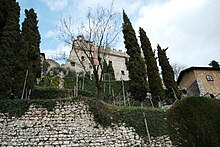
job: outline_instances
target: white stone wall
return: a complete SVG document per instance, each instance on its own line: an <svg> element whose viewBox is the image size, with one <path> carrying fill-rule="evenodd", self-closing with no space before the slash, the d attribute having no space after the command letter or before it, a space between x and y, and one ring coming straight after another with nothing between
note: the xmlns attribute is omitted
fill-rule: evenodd
<svg viewBox="0 0 220 147"><path fill-rule="evenodd" d="M134 130L133 128L115 125L111 127L104 128L94 122L93 116L89 110L87 105L85 105L81 102L74 103L70 103L62 104L58 103L55 108L53 112L49 112L44 108L38 108L34 106L31 106L28 111L22 117L18 118L9 118L2 114L1 113L0 120L0 146L48 146L60 146L65 147L74 146L78 147L79 146L133 146L139 144L141 144L142 140Z"/></svg>
<svg viewBox="0 0 220 147"><path fill-rule="evenodd" d="M48 109L37 106L30 106L29 110L23 116L19 118L12 117L8 119L7 114L0 114L0 146L7 147L31 146L50 147L56 146L65 147L93 146L109 146L122 147L126 146L128 147L138 145L143 146L147 146L135 131L132 127L125 127L125 124L121 125L122 126L113 125L110 127L104 128L94 122L93 114L89 111L89 107L82 102L66 102L64 103L57 103L53 111L46 111ZM152 146L156 147L167 146L172 146L168 136L163 136L162 137L152 138Z"/></svg>

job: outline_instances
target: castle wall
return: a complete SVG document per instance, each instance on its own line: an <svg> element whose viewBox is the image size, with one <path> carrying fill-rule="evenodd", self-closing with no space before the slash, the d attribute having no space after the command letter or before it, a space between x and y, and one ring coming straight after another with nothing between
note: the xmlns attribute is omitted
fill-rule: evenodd
<svg viewBox="0 0 220 147"><path fill-rule="evenodd" d="M80 59L83 63L84 64L87 71L93 72L92 66L88 58L82 49L86 48L85 49L88 55L91 46L92 55L94 60L93 61L94 64L98 65L97 54L97 47L93 46L94 45L89 46L87 42L83 41L76 40L74 43L74 47L70 52L69 58L66 63L65 66L76 71L77 72L84 72L84 71L83 67L77 56L78 53L78 55ZM115 73L115 76L116 80L121 80L122 77L123 79L124 80L129 80L128 73L128 71L125 64L126 58L130 58L129 57L125 52L107 49L103 50L101 48L102 61L102 63L104 58L109 64L109 61L112 61L113 68ZM74 63L74 65L72 64L70 63ZM84 57L84 59L81 58Z"/></svg>

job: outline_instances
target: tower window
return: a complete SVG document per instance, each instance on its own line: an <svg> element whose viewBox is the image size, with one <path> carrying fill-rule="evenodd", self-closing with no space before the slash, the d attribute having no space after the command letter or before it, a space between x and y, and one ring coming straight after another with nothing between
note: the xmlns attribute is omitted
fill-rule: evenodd
<svg viewBox="0 0 220 147"><path fill-rule="evenodd" d="M71 66L75 66L75 62L73 61L70 62Z"/></svg>
<svg viewBox="0 0 220 147"><path fill-rule="evenodd" d="M211 75L207 75L206 77L207 81L214 81L213 77Z"/></svg>
<svg viewBox="0 0 220 147"><path fill-rule="evenodd" d="M124 70L121 70L121 74L124 75L125 75L125 74Z"/></svg>

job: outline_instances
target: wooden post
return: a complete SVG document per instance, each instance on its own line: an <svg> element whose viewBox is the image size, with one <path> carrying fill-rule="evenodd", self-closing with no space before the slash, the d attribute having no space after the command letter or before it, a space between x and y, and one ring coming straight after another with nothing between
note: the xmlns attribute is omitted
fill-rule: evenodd
<svg viewBox="0 0 220 147"><path fill-rule="evenodd" d="M122 89L124 101L124 105L126 106L126 100L124 87L124 82L122 76L121 77L122 85Z"/></svg>
<svg viewBox="0 0 220 147"><path fill-rule="evenodd" d="M143 111L143 110L142 108L142 112L144 117L144 121L147 133L148 139L151 147L151 139L149 131L147 122L145 114ZM141 107L143 108L143 102L141 102Z"/></svg>
<svg viewBox="0 0 220 147"><path fill-rule="evenodd" d="M27 69L25 79L24 83L23 88L21 99L23 99L25 92L26 87L26 83L28 75L28 71Z"/></svg>
<svg viewBox="0 0 220 147"><path fill-rule="evenodd" d="M76 93L75 93L77 97L78 95L78 74L77 72L76 83Z"/></svg>

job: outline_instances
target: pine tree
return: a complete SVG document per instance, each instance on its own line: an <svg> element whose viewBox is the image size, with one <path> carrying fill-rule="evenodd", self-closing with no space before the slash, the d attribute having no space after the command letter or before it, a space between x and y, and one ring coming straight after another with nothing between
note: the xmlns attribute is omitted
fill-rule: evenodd
<svg viewBox="0 0 220 147"><path fill-rule="evenodd" d="M22 24L21 41L21 46L20 54L25 56L27 58L22 60L21 68L24 64L25 60L27 60L26 63L26 68L23 68L23 72L22 74L25 75L24 73L26 73L28 69L28 74L26 90L28 90L25 92L29 92L29 90L31 90L36 82L36 78L39 78L40 76L41 71L40 54L40 34L38 28L38 24L37 15L34 11L34 9L27 10L26 8L25 13L26 18Z"/></svg>
<svg viewBox="0 0 220 147"><path fill-rule="evenodd" d="M0 0L0 52L0 96L6 98L11 97L13 98L15 86L14 82L15 74L15 61L18 51L18 47L20 28L19 24L20 10L19 4L14 0Z"/></svg>
<svg viewBox="0 0 220 147"><path fill-rule="evenodd" d="M145 61L147 66L147 72L149 85L150 93L151 93L153 98L155 98L159 96L160 98L164 98L164 91L162 85L161 79L159 75L159 71L157 65L157 64L154 53L152 49L150 41L147 36L145 31L141 28L139 28L140 38L141 43L141 47L143 51L145 57Z"/></svg>
<svg viewBox="0 0 220 147"><path fill-rule="evenodd" d="M136 100L143 101L146 96L148 90L147 85L148 85L147 80L147 76L145 64L143 59L141 56L141 51L136 38L135 32L129 19L123 10L123 21L124 19L123 28L124 40L125 48L127 49L127 53L130 57L128 61L127 59L126 65L129 72L129 77L131 81L131 87L130 85L131 94Z"/></svg>
<svg viewBox="0 0 220 147"><path fill-rule="evenodd" d="M158 43L158 47L157 45L158 52L159 64L161 66L163 79L164 84L167 90L167 96L168 98L172 98L176 97L174 95L174 91L176 95L179 99L180 97L180 92L177 86L177 83L175 82L174 73L173 69L168 60L166 53L166 50L169 48L163 49L162 50Z"/></svg>

